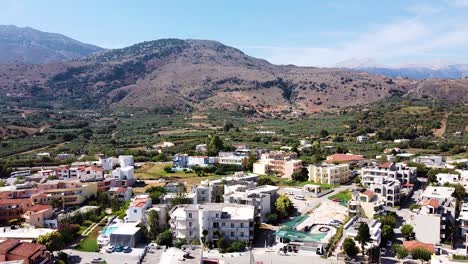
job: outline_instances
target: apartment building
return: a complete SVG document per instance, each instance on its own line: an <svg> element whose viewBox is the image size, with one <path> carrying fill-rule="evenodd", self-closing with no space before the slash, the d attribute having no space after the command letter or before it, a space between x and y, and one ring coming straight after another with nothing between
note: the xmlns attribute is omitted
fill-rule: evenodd
<svg viewBox="0 0 468 264"><path fill-rule="evenodd" d="M0 199L0 223L8 223L9 220L14 219L20 219L26 209L32 208L33 204L29 198L12 199L2 199L4 198Z"/></svg>
<svg viewBox="0 0 468 264"><path fill-rule="evenodd" d="M257 186L256 182L259 176L254 174L246 175L242 172L243 173L236 173L235 176L230 176L224 177L220 179L210 180L204 180L198 185L192 188L192 192L202 195L196 198L200 201L208 199L208 203L216 203L223 202L223 197L226 191L225 190L227 186L238 184L242 184L248 188L253 188ZM198 188L200 188L201 192L198 192ZM207 190L207 192L203 193L204 190Z"/></svg>
<svg viewBox="0 0 468 264"><path fill-rule="evenodd" d="M111 199L114 198L118 200L123 202L130 201L132 196L132 188L130 187L111 187L108 192L108 194Z"/></svg>
<svg viewBox="0 0 468 264"><path fill-rule="evenodd" d="M319 165L309 165L309 180L316 183L333 185L348 182L351 177L351 171L349 168L349 164L340 164L336 165L332 164L323 164Z"/></svg>
<svg viewBox="0 0 468 264"><path fill-rule="evenodd" d="M219 152L218 157L218 163L220 164L237 165L243 167L244 167L245 163L246 163L247 159L246 155L244 153L234 152Z"/></svg>
<svg viewBox="0 0 468 264"><path fill-rule="evenodd" d="M213 203L198 205L180 205L173 208L170 212L170 226L176 239L185 239L190 242L203 240L216 242L221 235L229 241L234 241L238 240L249 241L253 240L254 236L254 219L255 211L254 206L248 205Z"/></svg>
<svg viewBox="0 0 468 264"><path fill-rule="evenodd" d="M69 179L73 178L82 181L93 181L102 180L104 177L104 171L102 167L94 166L81 166L73 167L66 165L60 165L53 173L61 179Z"/></svg>
<svg viewBox="0 0 468 264"><path fill-rule="evenodd" d="M382 197L376 194L371 190L365 190L365 191L353 193L353 198L348 204L348 211L351 216L359 216L371 219L376 218L376 216L381 215L385 212L384 205L385 207L385 199Z"/></svg>
<svg viewBox="0 0 468 264"><path fill-rule="evenodd" d="M144 221L144 218L146 214L146 210L150 208L152 205L152 200L150 196L146 194L142 194L134 197L126 212L125 221L126 222L139 222Z"/></svg>
<svg viewBox="0 0 468 264"><path fill-rule="evenodd" d="M451 187L446 187L428 186L422 194L420 203L421 207L413 219L413 223L416 240L426 243L436 244L440 244L442 240L447 239L448 225L455 224L456 199L452 195L455 189Z"/></svg>
<svg viewBox="0 0 468 264"><path fill-rule="evenodd" d="M365 167L361 169L360 174L362 178L362 184L369 185L374 182L379 178L383 178L385 177L392 178L398 180L401 184L405 184L414 182L417 176L417 168L413 167L410 167L403 163L386 162L380 165L371 167Z"/></svg>
<svg viewBox="0 0 468 264"><path fill-rule="evenodd" d="M280 151L275 151L273 152L265 153L261 155L261 159L253 164L253 172L262 175L266 175L271 173L280 175L287 178L291 178L292 174L296 172L299 173L302 169L302 161L293 159L298 155L295 153Z"/></svg>
<svg viewBox="0 0 468 264"><path fill-rule="evenodd" d="M227 187L226 192L224 196L224 203L231 204L251 205L254 206L255 212L255 217L258 217L261 222L266 222L266 215L271 212L271 208L273 204L276 199L276 194L279 188L275 186L271 186L267 185L256 188L250 189L243 185L232 185Z"/></svg>
<svg viewBox="0 0 468 264"><path fill-rule="evenodd" d="M460 234L464 242L465 247L468 247L468 203L463 203L461 207L459 216L457 220L459 221L460 225Z"/></svg>
<svg viewBox="0 0 468 264"><path fill-rule="evenodd" d="M98 188L97 182L82 182L75 180L55 180L53 181L49 181L45 183L40 184L37 186L38 192L46 195L49 201L54 198L62 199L64 206L74 205L78 205L82 204L85 200L92 197L96 197Z"/></svg>
<svg viewBox="0 0 468 264"><path fill-rule="evenodd" d="M24 211L26 212L21 216L26 221L24 222L31 226L40 227L52 228L54 229L58 228L58 222L54 214L52 206L48 205L35 204Z"/></svg>
<svg viewBox="0 0 468 264"><path fill-rule="evenodd" d="M418 163L420 163L430 168L443 168L447 165L442 156L419 156L415 158L414 157L413 162Z"/></svg>

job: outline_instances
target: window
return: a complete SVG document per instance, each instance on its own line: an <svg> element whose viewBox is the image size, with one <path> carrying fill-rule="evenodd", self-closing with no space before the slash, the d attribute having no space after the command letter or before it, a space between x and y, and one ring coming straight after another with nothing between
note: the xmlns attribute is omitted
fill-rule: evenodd
<svg viewBox="0 0 468 264"><path fill-rule="evenodd" d="M189 231L189 236L191 237L193 232L191 231Z"/></svg>
<svg viewBox="0 0 468 264"><path fill-rule="evenodd" d="M241 232L240 235L242 238L244 236L244 232Z"/></svg>
<svg viewBox="0 0 468 264"><path fill-rule="evenodd" d="M225 226L225 222L222 222L222 226L224 227Z"/></svg>
<svg viewBox="0 0 468 264"><path fill-rule="evenodd" d="M189 227L192 227L192 222L189 222Z"/></svg>
<svg viewBox="0 0 468 264"><path fill-rule="evenodd" d="M234 232L231 232L231 237L234 237Z"/></svg>
<svg viewBox="0 0 468 264"><path fill-rule="evenodd" d="M189 219L193 218L192 217L192 213L189 213L188 216Z"/></svg>
<svg viewBox="0 0 468 264"><path fill-rule="evenodd" d="M240 223L240 227L243 228L244 226L244 224L242 223Z"/></svg>
<svg viewBox="0 0 468 264"><path fill-rule="evenodd" d="M137 213L137 209L134 209L134 213Z"/></svg>
<svg viewBox="0 0 468 264"><path fill-rule="evenodd" d="M219 223L217 222L213 222L213 228L219 228Z"/></svg>
<svg viewBox="0 0 468 264"><path fill-rule="evenodd" d="M219 218L219 214L217 213L216 212L215 218Z"/></svg>
<svg viewBox="0 0 468 264"><path fill-rule="evenodd" d="M231 223L231 228L234 228L234 223Z"/></svg>

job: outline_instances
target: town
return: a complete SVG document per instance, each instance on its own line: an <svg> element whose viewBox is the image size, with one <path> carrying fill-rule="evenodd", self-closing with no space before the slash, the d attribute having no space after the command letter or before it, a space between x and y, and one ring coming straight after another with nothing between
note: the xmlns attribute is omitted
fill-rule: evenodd
<svg viewBox="0 0 468 264"><path fill-rule="evenodd" d="M47 263L54 258L70 264L77 258L85 263L175 263L183 260L187 263L295 263L311 260L315 263L334 263L353 259L358 262L387 263L408 260L454 260L467 258L468 205L465 201L468 182L468 159L455 159L434 155L414 155L397 148L385 149L382 154L372 158L357 154L338 153L332 148L324 161L305 166L297 154L317 144L304 139L299 141L294 149L288 146L275 150L238 145L231 151L221 151L222 139L214 135L208 144L197 144L191 154L181 153L173 155L172 162L135 162L133 155L106 156L102 154L95 156L95 160L79 161L74 154L58 153L54 158L60 160L76 160L67 165L16 168L0 189L0 220L3 226L0 230L0 260L22 260L26 263ZM161 168L161 178L148 180L139 177L147 166ZM161 154L176 144L171 142L163 142L155 146ZM183 174L195 174L200 180L184 182ZM38 152L37 159L52 158L50 152ZM368 141L369 137L357 136L356 142ZM216 172L218 176L205 177Z"/></svg>

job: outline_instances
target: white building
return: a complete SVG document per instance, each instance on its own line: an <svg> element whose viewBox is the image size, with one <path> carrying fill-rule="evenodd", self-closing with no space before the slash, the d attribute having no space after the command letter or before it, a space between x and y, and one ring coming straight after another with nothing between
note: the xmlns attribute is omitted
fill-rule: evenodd
<svg viewBox="0 0 468 264"><path fill-rule="evenodd" d="M386 177L391 178L398 180L401 184L412 183L416 179L417 175L417 168L413 167L409 167L403 163L399 163L387 162L378 166L370 167L365 167L361 169L360 174L362 178L362 184L366 185L370 185L371 183L375 182L377 178L382 178Z"/></svg>
<svg viewBox="0 0 468 264"><path fill-rule="evenodd" d="M216 162L216 158L212 157L204 156L188 156L188 162L187 166L190 167L196 166L205 167L212 165Z"/></svg>
<svg viewBox="0 0 468 264"><path fill-rule="evenodd" d="M121 167L127 167L134 166L134 157L131 155L120 155L118 159L119 159L119 163Z"/></svg>
<svg viewBox="0 0 468 264"><path fill-rule="evenodd" d="M442 240L447 238L448 225L451 225L455 223L455 215L456 199L452 195L455 189L451 187L446 187L428 186L421 195L421 199L419 212L413 218L413 224L416 240L426 243L436 244L440 244Z"/></svg>
<svg viewBox="0 0 468 264"><path fill-rule="evenodd" d="M207 241L211 241L216 242L221 235L229 241L234 241L238 240L249 241L253 240L254 236L254 207L250 205L227 204L217 203L208 203L200 205L180 205L173 208L170 212L170 225L176 239L185 239L190 242L193 241L200 241L204 238ZM204 236L203 232L206 232L206 236Z"/></svg>
<svg viewBox="0 0 468 264"><path fill-rule="evenodd" d="M115 158L111 157L107 157L104 155L99 155L99 163L100 163L102 168L106 171L110 171L114 168L115 164Z"/></svg>
<svg viewBox="0 0 468 264"><path fill-rule="evenodd" d="M316 183L325 184L329 184L333 185L348 182L351 176L351 171L348 164L340 164L336 165L332 164L323 164L319 165L309 165L309 181L312 181Z"/></svg>
<svg viewBox="0 0 468 264"><path fill-rule="evenodd" d="M207 144L198 144L197 146L196 144L195 150L196 152L203 153L207 152L208 148L207 149Z"/></svg>
<svg viewBox="0 0 468 264"><path fill-rule="evenodd" d="M418 163L424 164L426 167L433 168L443 168L446 166L446 162L445 162L443 157L441 156L420 156L413 159L413 162Z"/></svg>
<svg viewBox="0 0 468 264"><path fill-rule="evenodd" d="M62 160L71 159L75 158L75 155L73 154L63 153L59 153L61 154L57 154L56 158Z"/></svg>
<svg viewBox="0 0 468 264"><path fill-rule="evenodd" d="M115 198L118 200L123 202L130 201L133 193L132 192L132 188L130 187L111 187L108 192L109 197L114 198Z"/></svg>
<svg viewBox="0 0 468 264"><path fill-rule="evenodd" d="M134 184L135 180L134 171L134 167L132 166L129 166L125 167L119 167L112 171L112 177L122 182L122 185L131 186Z"/></svg>
<svg viewBox="0 0 468 264"><path fill-rule="evenodd" d="M361 223L365 223L368 225L371 237L372 243L367 244L366 248L369 248L373 246L379 246L381 242L381 224L379 220L378 219L374 220L365 218L361 218L357 216L354 216L353 218L344 225L343 235L343 239L344 238L350 237L354 239L357 236L359 227Z"/></svg>
<svg viewBox="0 0 468 264"><path fill-rule="evenodd" d="M468 236L467 238L468 230L468 203L463 203L461 207L460 214L458 219L460 224L461 237L463 238L465 247L466 246L468 246Z"/></svg>
<svg viewBox="0 0 468 264"><path fill-rule="evenodd" d="M266 175L272 173L288 178L291 178L292 174L296 172L301 172L302 168L302 161L294 159L297 155L295 153L280 151L275 151L267 153L261 155L261 159L253 164L253 172L262 175Z"/></svg>
<svg viewBox="0 0 468 264"><path fill-rule="evenodd" d="M145 220L146 210L152 206L152 200L150 196L146 194L142 194L134 197L126 212L125 221L126 222L140 222Z"/></svg>
<svg viewBox="0 0 468 264"><path fill-rule="evenodd" d="M364 135L359 135L361 136L357 136L357 142L365 142L369 140L369 137Z"/></svg>
<svg viewBox="0 0 468 264"><path fill-rule="evenodd" d="M384 207L385 205L385 201L383 197L376 194L370 190L364 190L366 191L353 193L353 198L348 204L348 211L351 216L358 216L367 218L371 219L376 218L376 216L382 215L385 211Z"/></svg>
<svg viewBox="0 0 468 264"><path fill-rule="evenodd" d="M245 163L247 159L246 155L242 153L230 152L219 152L218 157L218 163L221 164L237 165L243 167L244 167Z"/></svg>

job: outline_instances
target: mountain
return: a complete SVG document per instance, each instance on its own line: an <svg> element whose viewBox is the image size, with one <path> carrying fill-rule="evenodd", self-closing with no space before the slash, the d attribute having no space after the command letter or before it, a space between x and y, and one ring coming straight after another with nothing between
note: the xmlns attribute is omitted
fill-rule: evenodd
<svg viewBox="0 0 468 264"><path fill-rule="evenodd" d="M415 81L399 78L394 79L384 76L338 68L320 68L274 65L264 60L251 57L236 49L214 41L197 40L162 39L137 44L125 48L98 52L81 59L68 62L57 62L40 65L0 65L0 99L4 93L7 98L24 106L37 104L48 107L91 109L96 108L129 109L138 109L154 111L176 111L222 109L266 116L282 116L336 110L351 106L362 105L378 101L390 96L411 94L416 97L436 97L445 98L446 93L437 93L437 86L442 86L451 95L446 98L455 102L468 101L467 93L463 93L466 84L452 84ZM456 86L457 95L451 93L452 86Z"/></svg>
<svg viewBox="0 0 468 264"><path fill-rule="evenodd" d="M55 61L64 61L83 57L95 52L103 50L102 48L92 45L83 43L60 34L44 32L28 27L23 28L10 25L0 25L0 64L24 63L39 64Z"/></svg>
<svg viewBox="0 0 468 264"><path fill-rule="evenodd" d="M434 69L423 67L413 67L395 68L373 67L362 67L354 68L355 70L364 71L375 74L380 74L391 77L403 77L416 80L429 79L458 79L468 77L468 65L449 65L438 69Z"/></svg>

